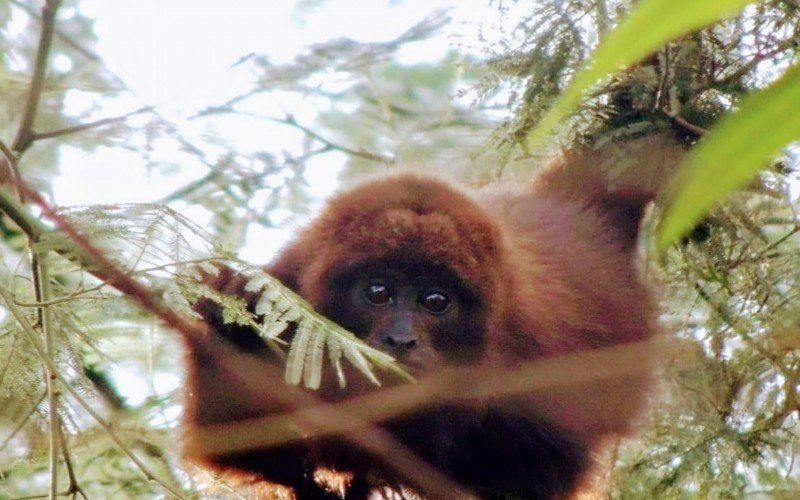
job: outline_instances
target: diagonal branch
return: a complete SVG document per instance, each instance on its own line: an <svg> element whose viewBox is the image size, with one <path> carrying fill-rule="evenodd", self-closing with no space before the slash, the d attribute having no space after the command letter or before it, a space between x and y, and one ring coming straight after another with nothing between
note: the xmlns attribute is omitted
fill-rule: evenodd
<svg viewBox="0 0 800 500"><path fill-rule="evenodd" d="M339 151L348 155L372 161L383 163L390 166L396 162L393 158L374 153L361 149L357 150L337 144L321 136L309 128L301 124L291 115L287 115L287 117L282 119L279 118L267 117L268 120L296 128L305 134L310 138L315 140L321 143L329 149Z"/></svg>
<svg viewBox="0 0 800 500"><path fill-rule="evenodd" d="M295 425L313 432L323 429L329 422L345 430L353 424L357 427L342 436L356 446L382 456L391 457L390 464L400 476L415 480L416 486L436 497L472 498L470 493L423 460L382 429L354 415L343 411L298 388L281 383L264 383L265 379L279 382L283 377L279 367L267 363L259 365L257 370L246 366L223 364L219 369L228 371L231 378L238 381L241 389L254 396L265 397L278 404L295 410L314 408L310 416L299 414ZM18 189L25 199L39 206L43 216L53 222L77 247L77 256L83 268L135 300L144 308L180 334L191 351L208 359L219 360L226 358L225 350L235 349L230 343L211 332L206 324L179 314L162 301L155 298L144 284L130 276L112 260L96 247L70 222L24 181L18 178ZM50 229L30 214L6 193L0 190L0 209L16 222L32 239L37 240ZM4 298L13 307L13 298L9 296Z"/></svg>
<svg viewBox="0 0 800 500"><path fill-rule="evenodd" d="M55 27L55 17L61 0L47 0L42 10L42 26L36 58L33 76L29 88L29 92L17 134L12 146L12 150L18 153L22 153L29 148L34 139L33 125L36 117L46 73L48 59Z"/></svg>
<svg viewBox="0 0 800 500"><path fill-rule="evenodd" d="M481 405L488 401L580 387L599 381L617 382L631 376L651 371L656 362L656 353L664 353L669 347L668 342L654 339L538 360L509 368L494 365L455 367L446 368L414 384L403 384L352 398L337 404L338 409L354 417L347 421L341 422L321 419L315 407L304 408L292 414L275 414L228 423L203 426L194 430L188 445L190 454L222 454L245 451L255 448L281 445L309 437L306 433L301 436L295 424L300 419L312 418L319 422L313 435L317 437L342 433L360 432L360 426L365 422L379 422L388 420L434 404L452 403Z"/></svg>
<svg viewBox="0 0 800 500"><path fill-rule="evenodd" d="M102 119L74 126L41 133L32 133L31 141L43 139L48 139L62 136L84 131L90 129L100 127L111 124L124 121L128 118L135 115L153 111L153 106L147 106L120 116Z"/></svg>

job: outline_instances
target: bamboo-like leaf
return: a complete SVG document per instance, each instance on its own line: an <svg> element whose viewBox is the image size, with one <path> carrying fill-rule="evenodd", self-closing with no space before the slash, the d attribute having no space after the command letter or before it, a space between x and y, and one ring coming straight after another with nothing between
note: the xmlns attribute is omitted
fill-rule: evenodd
<svg viewBox="0 0 800 500"><path fill-rule="evenodd" d="M733 14L744 8L752 0L642 0L597 49L593 56L577 74L553 105L528 136L525 143L527 149L534 149L547 136L576 108L587 91L603 78L628 66L654 51L667 42L683 34L688 33Z"/></svg>
<svg viewBox="0 0 800 500"><path fill-rule="evenodd" d="M257 273L249 279L245 285L245 291L252 292L257 292L261 290L268 284L269 280L269 276L263 273Z"/></svg>
<svg viewBox="0 0 800 500"><path fill-rule="evenodd" d="M277 339L288 327L287 323L278 319L271 321L265 321L259 333L262 338L269 339Z"/></svg>
<svg viewBox="0 0 800 500"><path fill-rule="evenodd" d="M390 355L366 345L363 341L317 313L295 293L261 270L248 269L255 276L247 281L245 289L252 292L262 291L255 308L255 313L263 318L257 331L262 338L274 341L295 322L297 329L292 339L286 362L285 381L296 386L302 381L304 386L313 389L320 387L325 356L325 349L329 349L329 359L336 373L340 386L345 387L345 376L341 361L343 357L347 359L372 382L379 386L374 370L374 366L408 380L414 380L396 362ZM234 305L225 303L223 314ZM231 315L240 310L233 308Z"/></svg>
<svg viewBox="0 0 800 500"><path fill-rule="evenodd" d="M198 265L206 274L216 276L220 270L218 266L211 262L200 262Z"/></svg>
<svg viewBox="0 0 800 500"><path fill-rule="evenodd" d="M288 302L288 300L281 303L277 303L278 306L286 306L285 311L282 315L280 319L285 322L293 322L298 320L303 317L303 312L302 308L286 302Z"/></svg>
<svg viewBox="0 0 800 500"><path fill-rule="evenodd" d="M272 299L271 300L266 292L259 297L255 307L255 312L257 315L266 316L270 315L274 310L274 303Z"/></svg>
<svg viewBox="0 0 800 500"><path fill-rule="evenodd" d="M792 142L800 139L800 65L796 65L769 87L753 94L743 101L738 111L723 118L704 141L697 145L680 166L666 203L667 209L656 231L656 246L662 251L693 227L706 211L726 195L745 184L775 155Z"/></svg>
<svg viewBox="0 0 800 500"><path fill-rule="evenodd" d="M256 304L255 309L255 314L265 316L265 322L277 320L279 316L285 312L291 306L286 300L278 301L277 299L280 295L281 285L264 273L260 273L246 283L245 290L255 292L259 290L263 290Z"/></svg>
<svg viewBox="0 0 800 500"><path fill-rule="evenodd" d="M356 345L350 344L344 344L342 345L344 357L347 359L375 385L380 386L380 382L376 377L371 369L370 364Z"/></svg>
<svg viewBox="0 0 800 500"><path fill-rule="evenodd" d="M335 337L331 337L328 341L327 345L328 349L330 363L334 368L336 372L338 384L342 388L346 387L346 381L341 361L342 357L342 348L340 340Z"/></svg>
<svg viewBox="0 0 800 500"><path fill-rule="evenodd" d="M286 382L292 385L298 385L302 379L302 375L305 363L307 353L312 334L311 329L306 325L298 325L295 337L291 344L288 356L285 377Z"/></svg>
<svg viewBox="0 0 800 500"><path fill-rule="evenodd" d="M306 366L304 372L304 383L305 387L316 390L320 387L323 368L324 350L326 342L326 331L319 329L314 332L306 358Z"/></svg>

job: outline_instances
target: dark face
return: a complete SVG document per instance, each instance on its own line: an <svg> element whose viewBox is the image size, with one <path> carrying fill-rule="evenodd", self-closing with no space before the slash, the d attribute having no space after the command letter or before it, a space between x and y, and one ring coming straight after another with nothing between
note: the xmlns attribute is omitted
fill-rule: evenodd
<svg viewBox="0 0 800 500"><path fill-rule="evenodd" d="M482 310L476 297L465 288L453 273L443 268L421 265L391 266L376 263L360 267L334 280L333 298L324 308L325 314L366 341L370 345L391 355L418 373L438 364L442 361L462 363L478 359L484 348L484 322Z"/></svg>

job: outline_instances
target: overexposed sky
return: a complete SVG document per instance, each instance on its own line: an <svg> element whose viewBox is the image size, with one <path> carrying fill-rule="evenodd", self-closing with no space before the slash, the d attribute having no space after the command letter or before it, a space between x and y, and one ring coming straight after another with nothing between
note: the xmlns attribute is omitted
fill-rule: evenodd
<svg viewBox="0 0 800 500"><path fill-rule="evenodd" d="M409 45L401 54L401 62L435 61L454 43L477 44L477 24L496 15L496 9L488 5L488 0L330 0L318 2L318 7L297 10L297 0L237 0L233 2L217 0L83 0L77 5L81 12L96 19L95 30L99 39L97 51L111 70L122 78L138 97L150 104L170 110L192 110L221 100L246 88L248 75L245 69L232 67L240 58L251 53L265 54L275 63L289 62L312 44L346 36L362 43L392 40L431 13L446 9L455 20L437 38Z"/></svg>
<svg viewBox="0 0 800 500"><path fill-rule="evenodd" d="M201 0L83 0L79 8L97 19L96 31L100 41L98 50L112 70L123 78L136 93L151 104L187 107L201 106L244 88L242 76L230 67L240 58L252 52L267 54L273 62L288 62L303 51L307 45L345 36L358 41L384 41L393 39L432 12L450 7L458 22L448 30L458 29L463 21L478 21L494 9L487 7L488 0L409 0L401 2L374 0L327 0L319 8L296 12L294 0L238 0L234 2ZM450 42L446 33L434 40L417 44L415 56L422 60L434 60L446 51Z"/></svg>
<svg viewBox="0 0 800 500"><path fill-rule="evenodd" d="M297 10L295 0L83 0L75 7L94 20L98 40L96 51L108 67L131 89L104 110L114 116L148 105L156 106L159 113L191 134L202 134L206 123L184 121L186 117L207 106L221 103L249 88L253 76L245 65L234 65L241 58L251 53L264 54L275 63L290 62L310 45L341 37L367 42L392 40L436 10L448 9L454 20L438 37L406 46L399 56L404 63L438 61L453 44L477 46L478 24L497 14L486 0L407 0L402 2L374 0L328 0L306 10ZM183 163L179 172L166 176L147 170L141 157L122 149L101 148L91 153L65 146L60 157L61 174L52 184L58 205L150 202L206 174L206 167ZM280 149L288 144L296 144L303 136L291 128L276 126L265 134L263 122L258 128L234 118L214 120L215 130L241 152L263 149ZM332 154L311 161L307 174L310 193L320 201L336 189L338 172L345 158ZM272 229L252 227L241 256L257 263L265 262L289 237L292 228ZM264 114L284 115L289 113L311 124L316 110L298 96L271 96L274 102L260 101ZM67 99L67 110L93 109L88 95L73 91ZM176 207L202 226L209 215L196 208ZM68 7L60 13L70 15ZM170 151L161 154L169 159ZM136 118L128 122L136 126Z"/></svg>
<svg viewBox="0 0 800 500"><path fill-rule="evenodd" d="M455 44L476 44L478 23L494 13L487 0L409 0L402 2L374 0L329 0L299 17L294 0L81 0L76 6L83 14L96 19L97 53L112 72L131 90L113 101L103 103L102 114L93 119L120 115L147 105L156 106L158 112L190 134L202 134L202 121L185 122L185 118L208 105L219 104L249 88L253 77L245 65L235 66L237 60L251 53L265 54L275 63L290 62L309 45L344 36L362 42L392 40L436 10L452 6L453 21L439 37L407 46L399 56L403 63L437 61ZM148 171L142 157L122 148L100 148L89 152L67 145L61 147L60 174L52 183L56 203L67 206L103 203L137 203L154 201L207 173L205 166L181 163L179 171L166 176L157 171ZM277 126L266 135L263 124L253 128L240 118L214 119L216 130L240 151L277 148L303 137L297 130ZM293 226L272 229L251 225L241 257L254 263L265 263L292 236ZM337 175L346 158L341 154L329 154L313 159L308 166L309 191L320 201L337 187ZM264 114L292 114L311 124L316 110L296 96L269 95L275 102L258 100ZM152 392L150 387L140 383L137 369L119 365L112 373L131 404L138 404ZM83 110L97 108L94 95L71 90L66 101L66 112L77 115ZM203 227L209 216L204 210L180 205L175 206ZM175 389L179 382L174 378L155 382L158 394ZM186 156L163 150L157 156L181 158L186 162ZM133 118L128 122L134 127L146 120ZM62 9L61 15L70 16L69 7Z"/></svg>

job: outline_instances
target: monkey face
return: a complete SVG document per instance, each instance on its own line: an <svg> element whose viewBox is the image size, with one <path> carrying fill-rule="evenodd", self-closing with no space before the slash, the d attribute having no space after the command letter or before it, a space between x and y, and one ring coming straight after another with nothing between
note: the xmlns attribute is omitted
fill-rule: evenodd
<svg viewBox="0 0 800 500"><path fill-rule="evenodd" d="M463 363L478 359L485 348L485 329L480 301L448 268L420 263L386 262L374 262L357 266L336 278L328 291L328 299L323 307L323 313L364 340L370 345L391 355L406 365L416 375L421 375L432 367L444 362Z"/></svg>

